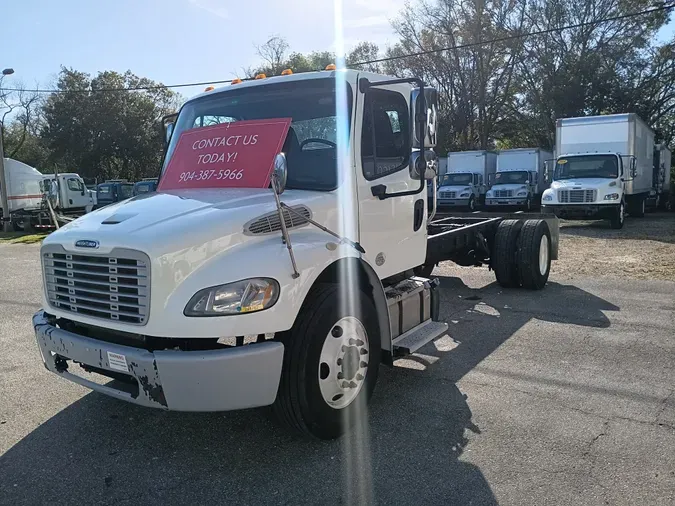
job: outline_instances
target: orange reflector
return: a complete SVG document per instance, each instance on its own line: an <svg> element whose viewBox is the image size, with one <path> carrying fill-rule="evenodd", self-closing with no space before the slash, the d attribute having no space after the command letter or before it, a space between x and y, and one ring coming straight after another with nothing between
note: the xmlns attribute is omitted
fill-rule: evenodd
<svg viewBox="0 0 675 506"><path fill-rule="evenodd" d="M290 69L286 69L281 72L282 77L283 76L288 75L292 75L293 73L294 72Z"/></svg>
<svg viewBox="0 0 675 506"><path fill-rule="evenodd" d="M206 87L204 91L207 92L214 90L214 86L210 86Z"/></svg>
<svg viewBox="0 0 675 506"><path fill-rule="evenodd" d="M258 79L264 79L266 78L266 74L262 73L258 74L255 77L256 81Z"/></svg>
<svg viewBox="0 0 675 506"><path fill-rule="evenodd" d="M232 85L241 83L243 81L239 78L235 78L231 80L231 83Z"/></svg>
<svg viewBox="0 0 675 506"><path fill-rule="evenodd" d="M325 67L325 70L330 71L336 70L336 65L334 64L330 64Z"/></svg>

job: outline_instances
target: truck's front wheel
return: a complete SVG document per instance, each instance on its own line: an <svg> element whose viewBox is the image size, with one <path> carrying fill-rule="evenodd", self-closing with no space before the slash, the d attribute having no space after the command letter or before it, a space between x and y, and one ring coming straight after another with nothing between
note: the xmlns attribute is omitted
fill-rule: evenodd
<svg viewBox="0 0 675 506"><path fill-rule="evenodd" d="M331 439L339 436L356 423L365 421L367 417L367 404L376 383L381 350L377 315L373 304L369 297L360 291L348 289L343 293L337 284L323 284L312 288L292 329L281 338L285 346L283 370L278 393L273 409L281 421L299 431L323 439Z"/></svg>
<svg viewBox="0 0 675 506"><path fill-rule="evenodd" d="M613 229L620 229L623 227L625 218L625 205L623 201L621 201L610 221L610 227Z"/></svg>

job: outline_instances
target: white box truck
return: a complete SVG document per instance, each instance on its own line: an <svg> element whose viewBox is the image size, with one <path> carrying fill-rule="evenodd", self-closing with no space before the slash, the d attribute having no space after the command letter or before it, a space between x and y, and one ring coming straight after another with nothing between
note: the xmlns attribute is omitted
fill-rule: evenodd
<svg viewBox="0 0 675 506"><path fill-rule="evenodd" d="M652 190L653 178L654 133L636 114L620 114L558 119L556 127L556 155L551 186L542 196L542 208L564 219L609 219L612 228L623 228L625 213L638 217L644 217L646 200Z"/></svg>
<svg viewBox="0 0 675 506"><path fill-rule="evenodd" d="M558 250L558 220L554 215L458 216L431 221L434 210L427 208L426 180L434 182L435 92L417 78L401 79L352 70L331 70L242 81L195 97L184 104L176 118L163 121L171 134L157 190L91 212L46 237L41 248L44 305L32 321L44 365L55 375L122 400L148 407L182 411L223 411L269 405L287 427L321 438L334 438L368 415L366 406L376 384L379 364L392 366L395 358L412 352L446 332L447 324L439 320L439 284L428 276L436 263L449 259L463 265L490 265L502 286L543 289ZM290 127L277 152L271 186L213 188L203 180L272 169L272 161L223 170L218 160L209 171L189 164L174 172L182 152L214 146L203 158L213 161L233 138L214 126L201 127L204 118L225 118L227 130L243 120L289 121ZM162 189L164 181L190 181L181 189Z"/></svg>
<svg viewBox="0 0 675 506"><path fill-rule="evenodd" d="M486 195L486 206L493 209L504 206L511 208L530 210L534 207L539 205L541 195L549 186L545 176L546 162L553 158L552 153L538 148L517 148L498 151L496 172L490 183L490 188Z"/></svg>
<svg viewBox="0 0 675 506"><path fill-rule="evenodd" d="M647 203L655 209L664 209L669 201L670 197L671 155L671 151L665 143L659 143L655 145L654 153L653 190Z"/></svg>
<svg viewBox="0 0 675 506"><path fill-rule="evenodd" d="M463 207L473 211L484 204L488 178L495 173L497 156L496 152L481 150L453 152L448 153L446 170L445 175L439 178L438 201L439 207L451 206L456 207Z"/></svg>

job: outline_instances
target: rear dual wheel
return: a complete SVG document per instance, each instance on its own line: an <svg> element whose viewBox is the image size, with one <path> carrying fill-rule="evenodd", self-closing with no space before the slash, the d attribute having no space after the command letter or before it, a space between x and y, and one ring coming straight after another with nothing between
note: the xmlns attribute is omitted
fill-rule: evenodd
<svg viewBox="0 0 675 506"><path fill-rule="evenodd" d="M492 266L499 284L506 288L522 287L536 290L543 289L549 277L551 261L551 238L549 228L545 220L504 220L499 224L495 238L494 250Z"/></svg>

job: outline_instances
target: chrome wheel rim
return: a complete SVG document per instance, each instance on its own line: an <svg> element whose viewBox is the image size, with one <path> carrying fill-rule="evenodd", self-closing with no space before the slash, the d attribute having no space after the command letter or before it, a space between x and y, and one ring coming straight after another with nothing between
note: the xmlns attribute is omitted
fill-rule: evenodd
<svg viewBox="0 0 675 506"><path fill-rule="evenodd" d="M319 360L318 380L321 394L325 402L334 409L343 409L350 405L358 395L364 384L367 374L369 354L369 346L367 334L364 326L357 318L351 316L342 318L332 326L325 338Z"/></svg>
<svg viewBox="0 0 675 506"><path fill-rule="evenodd" d="M549 246L547 236L543 235L540 241L539 254L539 269L541 276L545 275L548 267L549 251Z"/></svg>

